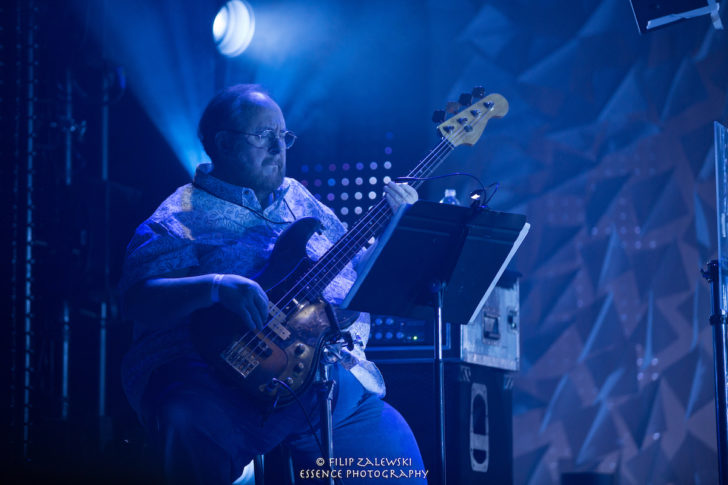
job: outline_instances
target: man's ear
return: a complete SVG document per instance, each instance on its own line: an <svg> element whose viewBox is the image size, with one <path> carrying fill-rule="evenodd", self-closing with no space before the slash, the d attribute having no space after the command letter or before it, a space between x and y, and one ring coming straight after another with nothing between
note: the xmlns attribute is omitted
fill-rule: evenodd
<svg viewBox="0 0 728 485"><path fill-rule="evenodd" d="M220 131L215 134L215 144L216 152L221 155L227 155L233 148L233 139L229 132Z"/></svg>

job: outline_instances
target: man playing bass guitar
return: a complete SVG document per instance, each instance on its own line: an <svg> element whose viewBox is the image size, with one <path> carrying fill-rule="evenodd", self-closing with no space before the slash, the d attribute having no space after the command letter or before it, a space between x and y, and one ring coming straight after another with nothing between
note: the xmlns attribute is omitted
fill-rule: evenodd
<svg viewBox="0 0 728 485"><path fill-rule="evenodd" d="M323 470L320 451L302 409L296 405L281 406L263 405L197 352L190 321L194 313L216 305L236 315L240 325L254 332L263 330L271 317L271 303L266 292L254 278L265 268L283 231L301 218L313 217L321 221L320 230L306 241L306 252L315 260L346 232L333 212L313 197L302 184L286 176L286 151L296 139L287 129L281 109L259 85L235 85L217 94L206 107L199 124L199 136L212 163L198 165L193 182L176 189L137 230L128 247L121 285L124 312L134 323L134 342L123 363L124 387L130 402L164 454L164 474L169 483L230 484L255 455L265 453L284 441L291 450L295 471ZM399 459L396 469L411 472L403 482L400 474L396 483L426 483L421 456L410 428L398 412L381 400L385 388L380 372L363 354L369 331L368 314L338 320L353 335L354 350L344 350L334 369L336 395L333 415L335 456L341 460L338 464L363 473L341 475L344 483L387 483L381 473L376 479L359 460ZM343 299L355 278L356 256L322 291L323 299L335 305ZM408 185L391 183L385 187L385 197L392 211L417 199L417 191ZM318 431L317 395L311 386L297 396ZM209 321L202 330L214 336L217 322Z"/></svg>

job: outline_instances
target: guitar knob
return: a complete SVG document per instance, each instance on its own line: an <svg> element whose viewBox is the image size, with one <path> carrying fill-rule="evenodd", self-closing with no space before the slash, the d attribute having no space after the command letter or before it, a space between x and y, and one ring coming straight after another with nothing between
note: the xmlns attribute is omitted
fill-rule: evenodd
<svg viewBox="0 0 728 485"><path fill-rule="evenodd" d="M460 105L465 106L469 106L472 102L472 100L473 96L469 93L462 93L460 96L458 101Z"/></svg>
<svg viewBox="0 0 728 485"><path fill-rule="evenodd" d="M299 373L303 371L305 366L304 365L304 364L300 362L296 364L296 365L294 368L294 372Z"/></svg>
<svg viewBox="0 0 728 485"><path fill-rule="evenodd" d="M473 88L472 95L474 98L479 99L485 97L485 90L483 86L478 86Z"/></svg>
<svg viewBox="0 0 728 485"><path fill-rule="evenodd" d="M295 380L291 377L287 377L285 380L285 383L290 386L293 385L294 381Z"/></svg>
<svg viewBox="0 0 728 485"><path fill-rule="evenodd" d="M446 114L444 110L435 110L432 116L432 121L436 123L442 123L445 119Z"/></svg>
<svg viewBox="0 0 728 485"><path fill-rule="evenodd" d="M299 356L303 354L305 351L305 347L304 345L299 343L300 344L297 344L294 350L295 355Z"/></svg>

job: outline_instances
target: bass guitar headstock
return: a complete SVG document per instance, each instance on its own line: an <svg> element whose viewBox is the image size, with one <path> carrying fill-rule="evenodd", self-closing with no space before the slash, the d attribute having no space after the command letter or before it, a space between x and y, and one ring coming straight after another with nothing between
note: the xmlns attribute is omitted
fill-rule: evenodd
<svg viewBox="0 0 728 485"><path fill-rule="evenodd" d="M433 115L433 121L439 123L437 127L438 133L454 146L465 145L472 146L478 141L490 119L503 117L508 113L509 107L508 102L502 95L494 93L486 96L482 87L475 87L472 93L461 94L459 101L448 103L446 110L437 110ZM447 113L453 114L449 119L445 119ZM463 105L468 107L457 112Z"/></svg>

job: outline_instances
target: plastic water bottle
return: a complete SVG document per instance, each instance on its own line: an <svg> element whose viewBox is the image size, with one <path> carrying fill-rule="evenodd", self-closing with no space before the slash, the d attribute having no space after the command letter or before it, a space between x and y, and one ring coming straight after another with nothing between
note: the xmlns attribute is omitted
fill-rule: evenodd
<svg viewBox="0 0 728 485"><path fill-rule="evenodd" d="M456 189L445 189L444 196L440 201L440 203L452 205L457 205L457 206L461 205L456 195Z"/></svg>

